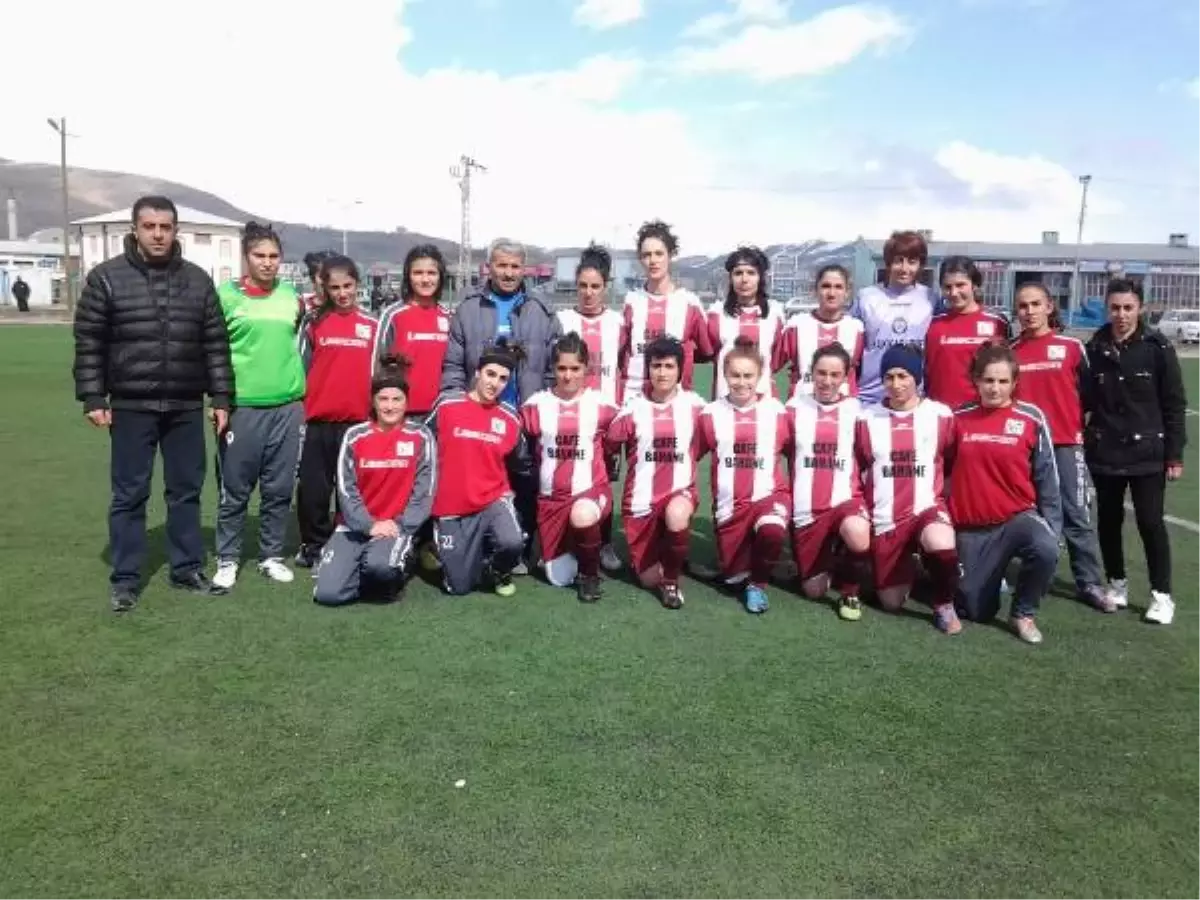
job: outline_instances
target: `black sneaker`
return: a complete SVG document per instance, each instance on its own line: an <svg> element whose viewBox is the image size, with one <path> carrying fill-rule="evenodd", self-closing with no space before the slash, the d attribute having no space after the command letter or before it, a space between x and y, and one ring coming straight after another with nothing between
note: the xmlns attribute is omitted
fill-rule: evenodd
<svg viewBox="0 0 1200 900"><path fill-rule="evenodd" d="M302 545L294 558L294 565L299 568L310 569L316 566L319 560L319 549L306 545Z"/></svg>
<svg viewBox="0 0 1200 900"><path fill-rule="evenodd" d="M110 598L111 608L114 613L123 613L131 610L136 606L138 599L137 592L128 588L114 587L111 592Z"/></svg>
<svg viewBox="0 0 1200 900"><path fill-rule="evenodd" d="M220 594L225 592L214 587L208 577L202 571L197 571L180 578L171 577L168 584L174 589L190 593L204 595Z"/></svg>
<svg viewBox="0 0 1200 900"><path fill-rule="evenodd" d="M577 590L579 601L585 603L595 603L602 598L601 578L597 577L585 577L581 576L578 581Z"/></svg>

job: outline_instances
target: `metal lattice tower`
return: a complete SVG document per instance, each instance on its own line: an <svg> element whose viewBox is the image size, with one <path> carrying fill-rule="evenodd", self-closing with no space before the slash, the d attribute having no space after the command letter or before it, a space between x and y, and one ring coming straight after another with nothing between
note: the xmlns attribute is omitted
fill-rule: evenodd
<svg viewBox="0 0 1200 900"><path fill-rule="evenodd" d="M459 184L461 195L461 225L458 267L458 286L465 291L470 282L471 239L470 232L470 216L471 176L472 170L487 171L486 167L464 153L460 158L459 164L450 168L450 174Z"/></svg>

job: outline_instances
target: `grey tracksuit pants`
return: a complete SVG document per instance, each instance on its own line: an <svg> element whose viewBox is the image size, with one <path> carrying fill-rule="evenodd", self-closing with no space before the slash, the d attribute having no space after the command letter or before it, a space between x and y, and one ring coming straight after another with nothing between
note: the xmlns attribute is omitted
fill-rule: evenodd
<svg viewBox="0 0 1200 900"><path fill-rule="evenodd" d="M1057 536L1043 517L1032 511L1020 514L1006 523L990 528L957 530L957 548L961 571L958 595L956 604L959 614L970 621L985 622L992 620L999 613L1001 584L1009 563L1014 558L1019 558L1021 563L1013 600L1013 616L1034 616L1042 598L1048 591L1057 567L1058 555Z"/></svg>
<svg viewBox="0 0 1200 900"><path fill-rule="evenodd" d="M1072 573L1077 589L1104 584L1096 526L1090 514L1090 492L1091 482L1082 446L1056 446L1054 452L1059 477L1063 515L1063 532L1069 556Z"/></svg>
<svg viewBox="0 0 1200 900"><path fill-rule="evenodd" d="M438 518L435 524L435 538L443 568L444 586L448 594L457 595L470 593L479 583L485 564L489 564L494 571L504 573L511 571L523 554L525 537L512 497L505 497L494 502L479 513L467 516Z"/></svg>
<svg viewBox="0 0 1200 900"><path fill-rule="evenodd" d="M336 606L353 602L360 597L364 580L384 587L400 582L414 543L413 535L404 534L394 539L372 539L367 536L347 531L336 531L322 550L316 574L314 601L320 605Z"/></svg>
<svg viewBox="0 0 1200 900"><path fill-rule="evenodd" d="M294 489L304 421L303 404L298 401L275 407L238 407L232 414L228 428L218 443L218 465L221 491L216 530L216 549L218 560L238 560L241 555L244 525L250 497L257 484L260 495L259 559L283 557L289 511Z"/></svg>

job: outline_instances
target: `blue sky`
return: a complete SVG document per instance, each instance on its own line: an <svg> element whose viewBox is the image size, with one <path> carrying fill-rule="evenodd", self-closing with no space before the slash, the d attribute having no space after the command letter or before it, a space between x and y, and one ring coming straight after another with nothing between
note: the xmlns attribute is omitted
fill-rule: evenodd
<svg viewBox="0 0 1200 900"><path fill-rule="evenodd" d="M76 21L66 69L48 71L42 93L17 99L12 134L0 136L0 156L54 161L57 147L43 132L47 111L80 123L72 158L79 164L143 171L193 183L267 216L361 227L403 227L456 237L459 194L446 169L465 151L489 164L476 183L473 223L476 243L503 232L543 244L573 244L592 238L624 242L636 221L658 215L678 224L686 250L718 252L732 243L883 236L894 227L926 227L948 239L1036 240L1044 228L1074 235L1081 173L1094 175L1087 239L1163 241L1169 231L1198 232L1200 20L1195 0L940 0L851 3L774 0L368 0L336 5L214 0L173 53L176 82L190 112L155 122L157 141L130 140L146 117L78 87L95 77L89 35L101 28L112 37L111 58L128 58L156 39L155 3L64 0L52 9L34 0L14 0L19 31L38 34L64 14ZM251 165L224 133L253 133L264 121L302 122L305 108L328 111L329 124L306 126L288 153ZM244 58L263 54L262 35L277 48L305 48L284 77L247 89ZM36 42L24 42L14 63L45 72ZM196 139L197 122L215 126L214 139ZM348 113L362 128L336 123Z"/></svg>

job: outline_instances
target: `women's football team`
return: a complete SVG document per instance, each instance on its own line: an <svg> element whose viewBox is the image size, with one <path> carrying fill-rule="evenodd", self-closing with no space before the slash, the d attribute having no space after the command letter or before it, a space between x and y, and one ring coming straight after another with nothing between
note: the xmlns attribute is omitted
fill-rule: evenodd
<svg viewBox="0 0 1200 900"><path fill-rule="evenodd" d="M1058 334L1053 299L1042 285L1025 285L1015 297L1021 336L1009 347L1007 321L980 305L981 272L967 257L947 258L939 274L946 312L930 316L924 347L864 335L864 318L848 316L849 272L830 264L816 274L816 309L790 319L766 295L768 260L758 248L740 247L727 258L728 296L705 313L696 295L672 282L670 268L679 241L657 220L640 228L636 244L647 280L626 295L621 313L607 307L610 254L595 245L584 251L576 272L577 304L557 314L563 334L553 346L548 386L515 408L502 399L523 362L523 347L500 337L481 354L469 390L437 394L452 315L440 302L448 270L437 247L415 247L404 262L402 299L376 320L357 309L359 269L345 256L327 254L311 261L316 295L301 308L300 355L309 377L297 504L302 544L296 564L315 568L315 601L326 606L398 595L419 550L423 567L441 569L445 591L462 595L485 585L512 597L527 538L513 496L511 472L531 467L536 477L536 556L547 580L591 604L602 597L601 571L622 568L612 545L613 491L624 457L625 481L620 502L630 571L669 610L684 605L680 584L699 503L697 469L707 455L720 585L739 594L748 613L768 611L768 585L789 542L803 595L816 600L834 592L837 615L850 622L862 617L861 587L871 583L883 610L900 610L923 569L935 626L948 635L998 616L1010 563L1018 563L1009 621L1018 638L1038 644L1037 612L1058 565L1058 534L1065 535L1079 596L1107 613L1124 599L1104 584L1082 486L1081 344ZM902 233L889 242L886 283L872 289L891 301L913 288L925 256ZM856 396L866 346L877 352L882 401L868 405ZM695 364L714 360L713 397L708 403L690 389ZM775 375L790 370L790 398L777 399Z"/></svg>

